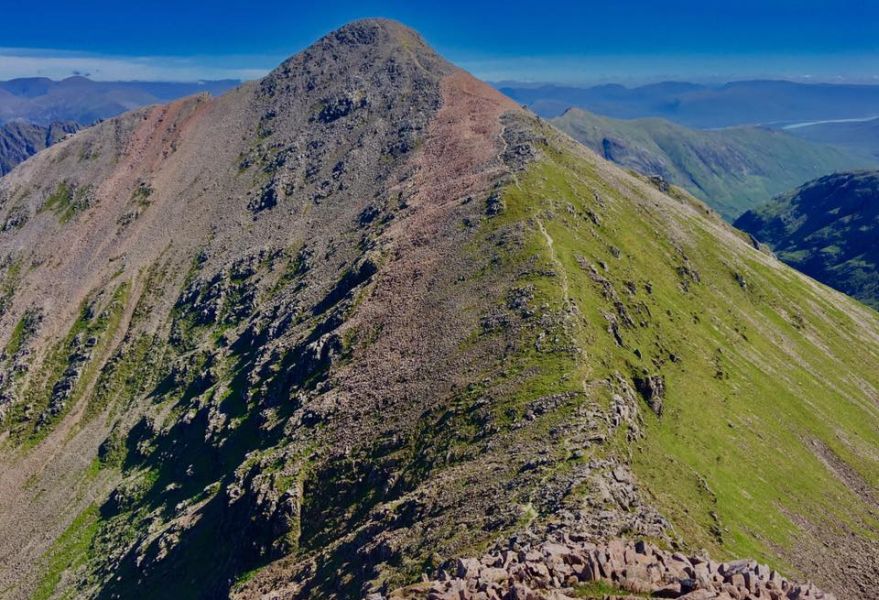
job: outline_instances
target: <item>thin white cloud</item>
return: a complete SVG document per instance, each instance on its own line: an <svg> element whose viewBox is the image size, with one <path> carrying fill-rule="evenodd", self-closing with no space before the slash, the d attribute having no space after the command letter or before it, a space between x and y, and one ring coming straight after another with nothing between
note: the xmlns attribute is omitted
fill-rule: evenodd
<svg viewBox="0 0 879 600"><path fill-rule="evenodd" d="M260 56L160 57L133 57L98 55L61 50L0 48L0 80L36 76L60 79L78 74L87 76L95 80L186 81L229 79L249 80L263 77L280 59Z"/></svg>

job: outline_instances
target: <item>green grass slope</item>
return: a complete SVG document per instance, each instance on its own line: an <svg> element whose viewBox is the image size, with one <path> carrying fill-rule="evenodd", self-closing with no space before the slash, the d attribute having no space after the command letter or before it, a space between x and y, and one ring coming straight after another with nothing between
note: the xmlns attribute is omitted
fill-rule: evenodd
<svg viewBox="0 0 879 600"><path fill-rule="evenodd" d="M580 320L572 341L585 352L570 377L582 377L585 386L620 373L632 378L662 376L667 393L661 418L644 409L646 437L618 451L631 454L632 465L651 497L689 546L706 548L717 556L753 556L787 570L802 570L837 553L856 565L879 540L875 490L879 487L879 315L781 265L748 245L730 227L701 215L697 204L683 196L659 198L602 164L550 148L505 194L511 217L528 224L533 252L552 265L555 285L544 288L556 306L575 305ZM875 559L865 577L875 577Z"/></svg>
<svg viewBox="0 0 879 600"><path fill-rule="evenodd" d="M671 183L684 187L730 220L767 199L813 178L837 171L868 166L876 161L871 158L804 140L784 132L755 127L739 127L710 131L694 130L659 118L624 120L607 118L578 109L570 109L551 123L608 159L644 174L661 176Z"/></svg>
<svg viewBox="0 0 879 600"><path fill-rule="evenodd" d="M854 297L879 310L879 170L830 175L808 183L791 192L780 195L768 203L744 214L735 222L736 226L771 246L782 260L814 278Z"/></svg>

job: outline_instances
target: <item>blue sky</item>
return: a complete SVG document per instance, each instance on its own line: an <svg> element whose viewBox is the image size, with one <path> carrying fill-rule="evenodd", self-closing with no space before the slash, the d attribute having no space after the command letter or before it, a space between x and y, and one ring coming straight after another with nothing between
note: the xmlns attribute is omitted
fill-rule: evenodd
<svg viewBox="0 0 879 600"><path fill-rule="evenodd" d="M361 16L393 17L419 30L441 53L484 79L589 83L612 81L632 83L670 79L719 80L753 77L776 77L820 81L879 81L879 1L756 0L638 0L491 2L448 0L444 2L344 0L325 2L215 0L211 2L169 1L44 0L38 3L19 0L0 0L0 11L6 24L0 37L0 78L40 74L57 78L80 71L98 79L157 79L256 78L331 29Z"/></svg>

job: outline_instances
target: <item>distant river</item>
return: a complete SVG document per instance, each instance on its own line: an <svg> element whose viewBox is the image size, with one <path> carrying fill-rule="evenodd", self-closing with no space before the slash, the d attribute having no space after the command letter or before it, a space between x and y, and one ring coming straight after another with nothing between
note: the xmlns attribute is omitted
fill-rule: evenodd
<svg viewBox="0 0 879 600"><path fill-rule="evenodd" d="M879 119L879 116L870 116L871 117L841 119L824 120L805 122L786 125L782 126L782 129L788 130L824 124L845 123L867 122Z"/></svg>

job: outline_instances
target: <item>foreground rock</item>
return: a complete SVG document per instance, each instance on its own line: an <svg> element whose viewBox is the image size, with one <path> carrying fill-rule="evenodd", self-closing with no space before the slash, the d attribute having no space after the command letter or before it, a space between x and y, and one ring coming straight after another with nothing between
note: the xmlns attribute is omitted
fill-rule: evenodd
<svg viewBox="0 0 879 600"><path fill-rule="evenodd" d="M626 598L633 597L684 598L689 600L804 599L835 599L834 595L823 592L810 584L798 584L781 577L776 571L749 559L718 563L703 556L664 551L642 541L613 540L598 544L568 538L560 542L548 542L535 546L515 544L490 552L479 559L469 558L459 559L441 571L437 580L394 591L388 597L393 600L424 598L431 600L526 600L578 598Z"/></svg>

